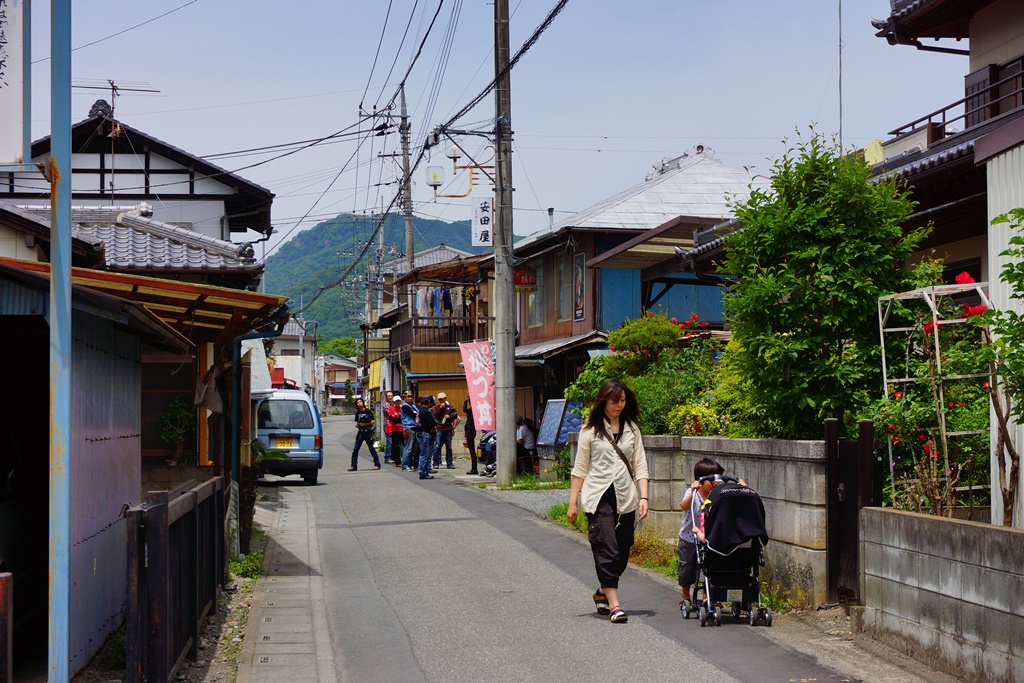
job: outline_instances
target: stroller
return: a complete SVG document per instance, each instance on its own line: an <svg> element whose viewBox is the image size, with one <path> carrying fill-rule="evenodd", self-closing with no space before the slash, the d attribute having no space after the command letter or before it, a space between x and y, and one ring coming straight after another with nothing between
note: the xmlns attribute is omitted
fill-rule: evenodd
<svg viewBox="0 0 1024 683"><path fill-rule="evenodd" d="M732 616L738 619L745 612L751 626L756 626L760 620L770 628L773 617L772 610L763 606L760 600L759 568L765 564L764 547L768 543L763 502L753 489L739 484L739 479L726 476L720 478L725 483L712 489L705 506L704 530L706 542L696 545L698 571L693 593L695 599L702 589L704 598L698 602L698 617L702 628L712 620L717 627L721 625L721 603L730 602ZM688 609L682 616L689 618Z"/></svg>

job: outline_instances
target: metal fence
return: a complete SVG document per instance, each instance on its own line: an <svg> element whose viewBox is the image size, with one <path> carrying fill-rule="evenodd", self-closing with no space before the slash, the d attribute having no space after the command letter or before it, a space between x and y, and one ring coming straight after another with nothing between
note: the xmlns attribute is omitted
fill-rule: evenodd
<svg viewBox="0 0 1024 683"><path fill-rule="evenodd" d="M150 492L146 504L128 511L128 548L127 679L129 683L145 681L170 681L186 656L194 662L197 656L199 627L204 619L216 609L218 588L225 582L224 502L224 478L217 477L199 485L188 484L171 491Z"/></svg>

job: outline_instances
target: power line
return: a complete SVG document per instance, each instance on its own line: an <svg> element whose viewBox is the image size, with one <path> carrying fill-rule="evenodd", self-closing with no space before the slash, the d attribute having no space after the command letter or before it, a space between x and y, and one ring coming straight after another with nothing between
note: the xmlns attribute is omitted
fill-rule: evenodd
<svg viewBox="0 0 1024 683"><path fill-rule="evenodd" d="M72 52L100 43L146 25L180 10L192 4L195 4L199 0L192 0L158 16L135 25L122 30L118 32L74 48L72 48ZM49 56L32 61L32 65L49 60Z"/></svg>
<svg viewBox="0 0 1024 683"><path fill-rule="evenodd" d="M362 107L362 103L368 91L380 52L384 37L385 37L387 26L390 15L393 0L389 0L388 7L375 55L363 94L360 99L360 110Z"/></svg>

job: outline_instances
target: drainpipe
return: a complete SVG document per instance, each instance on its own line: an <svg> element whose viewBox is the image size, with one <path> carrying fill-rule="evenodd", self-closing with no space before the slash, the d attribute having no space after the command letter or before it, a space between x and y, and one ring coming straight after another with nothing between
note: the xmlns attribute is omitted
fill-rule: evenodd
<svg viewBox="0 0 1024 683"><path fill-rule="evenodd" d="M289 307L283 303L269 318L261 323L251 331L234 338L232 342L232 404L231 429L236 432L231 439L231 481L239 482L239 463L240 455L239 440L240 436L239 432L241 405L241 342L245 340L270 338L279 336L282 332L285 324L289 317Z"/></svg>

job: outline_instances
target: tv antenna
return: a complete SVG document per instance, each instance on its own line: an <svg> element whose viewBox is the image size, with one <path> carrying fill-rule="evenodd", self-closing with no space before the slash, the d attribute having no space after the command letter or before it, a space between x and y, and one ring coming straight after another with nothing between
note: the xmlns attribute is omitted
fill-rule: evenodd
<svg viewBox="0 0 1024 683"><path fill-rule="evenodd" d="M81 89L96 89L110 92L110 118L113 119L116 105L116 100L123 93L133 92L148 93L158 93L162 91L152 88L150 83L143 81L122 81L118 82L113 79L78 79L71 87Z"/></svg>

